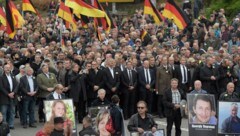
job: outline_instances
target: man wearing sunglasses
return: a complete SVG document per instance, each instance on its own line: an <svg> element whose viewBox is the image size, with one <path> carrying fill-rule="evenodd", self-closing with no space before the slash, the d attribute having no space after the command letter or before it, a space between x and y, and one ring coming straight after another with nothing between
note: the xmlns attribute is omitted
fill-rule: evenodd
<svg viewBox="0 0 240 136"><path fill-rule="evenodd" d="M153 133L156 132L157 128L157 125L152 116L153 115L148 114L147 112L148 108L147 110L147 105L145 101L139 101L137 104L137 109L138 113L135 114L130 118L128 126L128 130L131 132L139 132L137 133L142 134L146 131L152 131Z"/></svg>

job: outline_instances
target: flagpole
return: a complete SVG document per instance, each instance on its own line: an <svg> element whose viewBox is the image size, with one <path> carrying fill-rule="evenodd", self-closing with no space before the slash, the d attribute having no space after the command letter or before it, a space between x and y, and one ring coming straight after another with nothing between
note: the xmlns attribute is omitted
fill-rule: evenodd
<svg viewBox="0 0 240 136"><path fill-rule="evenodd" d="M24 20L25 20L24 15L23 6L23 2L22 4L22 9L21 13ZM27 42L29 42L29 31L27 31ZM23 35L23 29L24 23L22 26L22 37Z"/></svg>
<svg viewBox="0 0 240 136"><path fill-rule="evenodd" d="M62 39L63 23L64 15L65 12L63 12L63 18L61 19L61 23L60 36L60 40L61 48L63 46ZM61 4L60 2L59 9ZM64 4L65 6L65 1ZM66 27L66 26L65 25L65 27ZM64 41L63 40L63 42L64 42Z"/></svg>
<svg viewBox="0 0 240 136"><path fill-rule="evenodd" d="M61 48L63 46L62 43L62 36L63 24L63 19L61 19L61 23L60 32L60 42Z"/></svg>

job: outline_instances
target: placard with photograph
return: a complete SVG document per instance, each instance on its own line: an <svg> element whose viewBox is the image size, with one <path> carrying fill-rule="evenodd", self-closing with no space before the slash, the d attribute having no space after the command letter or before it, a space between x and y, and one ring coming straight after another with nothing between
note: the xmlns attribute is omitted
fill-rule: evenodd
<svg viewBox="0 0 240 136"><path fill-rule="evenodd" d="M238 111L240 104L240 102L227 102L219 101L218 116L219 114L218 127L218 135L223 136L228 135L232 135L239 136L240 134L240 113Z"/></svg>
<svg viewBox="0 0 240 136"><path fill-rule="evenodd" d="M217 125L216 110L215 98L214 95L206 94L189 94L187 95L188 105L188 111L189 131L189 135L199 136L203 136L207 135L216 136L217 134Z"/></svg>
<svg viewBox="0 0 240 136"><path fill-rule="evenodd" d="M96 118L98 114L101 109L107 109L110 107L106 106L95 106L93 107L89 107L88 110L88 114L92 119Z"/></svg>
<svg viewBox="0 0 240 136"><path fill-rule="evenodd" d="M157 131L153 133L152 131L146 131L141 135L138 134L140 133L136 132L132 132L131 131L130 136L166 136L165 135L164 129L158 129Z"/></svg>
<svg viewBox="0 0 240 136"><path fill-rule="evenodd" d="M64 128L70 131L68 132L73 134L70 134L76 136L77 134L77 129L75 119L74 108L72 99L63 99L61 100L45 100L44 103L44 109L46 117L46 121L54 123L54 118L57 117L63 117L65 121L64 122Z"/></svg>

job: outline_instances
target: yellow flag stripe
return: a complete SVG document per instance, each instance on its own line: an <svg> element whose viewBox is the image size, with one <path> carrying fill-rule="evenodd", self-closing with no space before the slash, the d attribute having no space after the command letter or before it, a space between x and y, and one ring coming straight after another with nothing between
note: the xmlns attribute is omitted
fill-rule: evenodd
<svg viewBox="0 0 240 136"><path fill-rule="evenodd" d="M175 13L174 15L171 11L165 9L163 12L163 16L170 19L173 19L174 23L178 26L178 28L182 30L183 28L184 30L184 27L180 19L176 16L175 17Z"/></svg>
<svg viewBox="0 0 240 136"><path fill-rule="evenodd" d="M30 3L23 3L22 8L23 11L30 11L36 13L35 9L33 7Z"/></svg>
<svg viewBox="0 0 240 136"><path fill-rule="evenodd" d="M76 2L72 0L66 0L65 5L71 8L77 12L83 15L91 17L105 17L106 15L106 13L100 10L92 8L88 8L80 5Z"/></svg>
<svg viewBox="0 0 240 136"><path fill-rule="evenodd" d="M161 24L161 22L157 16L156 14L151 7L149 7L145 6L144 9L144 14L148 14L153 16L153 18L156 24Z"/></svg>

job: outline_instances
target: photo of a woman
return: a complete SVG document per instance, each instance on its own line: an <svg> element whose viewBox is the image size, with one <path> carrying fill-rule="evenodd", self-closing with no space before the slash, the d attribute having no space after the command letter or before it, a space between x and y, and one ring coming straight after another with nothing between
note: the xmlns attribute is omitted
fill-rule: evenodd
<svg viewBox="0 0 240 136"><path fill-rule="evenodd" d="M52 120L56 117L61 117L66 118L66 114L67 110L66 112L66 107L65 103L61 100L57 100L53 102L52 107L52 114L50 120L50 121L54 121Z"/></svg>
<svg viewBox="0 0 240 136"><path fill-rule="evenodd" d="M45 101L45 105L46 117L47 122L54 123L54 118L57 117L63 117L64 121L64 127L65 133L67 136L71 136L74 131L73 128L75 128L75 118L73 108L72 100L70 99L67 99L63 100L57 100Z"/></svg>
<svg viewBox="0 0 240 136"><path fill-rule="evenodd" d="M106 126L110 117L110 115L107 109L103 109L101 110L100 110L97 116L96 121L97 129L99 133L100 136L111 136L111 134L108 130L107 132Z"/></svg>

